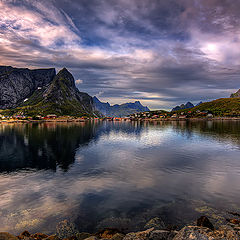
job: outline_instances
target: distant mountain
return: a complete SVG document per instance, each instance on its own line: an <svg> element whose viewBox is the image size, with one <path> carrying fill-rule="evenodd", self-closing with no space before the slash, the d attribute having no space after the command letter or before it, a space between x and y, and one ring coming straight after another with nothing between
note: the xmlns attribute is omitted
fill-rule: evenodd
<svg viewBox="0 0 240 240"><path fill-rule="evenodd" d="M190 102L185 103L187 104L182 104L179 106L174 107L172 110L173 111L184 110L185 109L192 108L195 106Z"/></svg>
<svg viewBox="0 0 240 240"><path fill-rule="evenodd" d="M37 89L45 86L51 82L55 76L56 72L54 68L46 69L42 69L30 70L26 68L14 68L10 66L0 66L0 109L4 109L13 108L17 106L23 102L27 98L31 96Z"/></svg>
<svg viewBox="0 0 240 240"><path fill-rule="evenodd" d="M101 102L97 97L93 97L93 101L94 103L95 109L102 113L104 115L110 117L122 117L127 116L134 113L139 112L150 111L148 107L143 106L139 101L135 101L134 103L126 103L119 105L117 104L112 106L108 103Z"/></svg>
<svg viewBox="0 0 240 240"><path fill-rule="evenodd" d="M80 116L84 115L93 116L96 114L94 109L93 102L93 98L86 93L80 92L76 86L74 79L71 73L64 67L56 76L54 68L53 73L49 78L49 73L50 72L46 71L46 77L43 73L40 78L33 78L32 82L35 83L34 87L25 94L19 97L21 89L17 85L14 93L17 99L16 104L11 105L10 102L5 102L5 107L13 107L17 105L17 107L7 111L13 114L20 113L24 115L43 115L50 114L63 115ZM11 81L14 82L15 78L22 80L22 73L20 70L20 74L15 73L13 80L10 78ZM7 96L8 91L7 89L3 91L4 96ZM28 73L32 70L24 70ZM4 79L5 82L9 81L9 78L6 79L8 80ZM12 95L11 93L8 99L11 99ZM37 71L38 75L43 72ZM39 80L41 84L35 84L39 82ZM26 84L30 82L29 80Z"/></svg>
<svg viewBox="0 0 240 240"><path fill-rule="evenodd" d="M231 94L231 96L229 97L234 98L239 98L240 96L240 89L235 93Z"/></svg>
<svg viewBox="0 0 240 240"><path fill-rule="evenodd" d="M107 102L108 103L101 102L95 95L93 98L93 101L95 109L102 113L103 115L107 116L110 111L111 107L109 103Z"/></svg>

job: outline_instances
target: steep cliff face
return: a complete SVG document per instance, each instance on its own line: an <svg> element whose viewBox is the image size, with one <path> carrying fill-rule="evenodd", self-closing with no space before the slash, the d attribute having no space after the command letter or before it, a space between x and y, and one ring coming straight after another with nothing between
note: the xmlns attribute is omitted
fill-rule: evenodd
<svg viewBox="0 0 240 240"><path fill-rule="evenodd" d="M54 68L46 69L42 69L30 70L26 68L15 68L8 66L0 66L0 109L4 109L13 108L17 106L22 103L25 99L29 97L38 89L42 88L48 84L51 83L56 74L55 70Z"/></svg>
<svg viewBox="0 0 240 240"><path fill-rule="evenodd" d="M48 114L69 115L94 115L93 101L92 97L85 93L79 91L75 85L74 79L71 73L64 67L54 78L51 83L51 84L44 87L40 89L37 89L31 97L20 106L23 107L28 106L28 111L31 106L32 108L32 112L36 114Z"/></svg>

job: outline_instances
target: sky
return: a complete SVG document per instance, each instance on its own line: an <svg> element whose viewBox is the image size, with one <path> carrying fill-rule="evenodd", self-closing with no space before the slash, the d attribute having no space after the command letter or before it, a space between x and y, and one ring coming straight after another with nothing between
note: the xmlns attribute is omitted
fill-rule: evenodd
<svg viewBox="0 0 240 240"><path fill-rule="evenodd" d="M226 97L240 88L240 1L230 0L87 0L0 0L0 65L10 65L16 67L39 68L46 68L55 67L58 71L65 66L73 75L80 91L87 92L92 96L96 96L102 101L107 101L112 104L138 101L152 109L170 109L175 106L188 101L195 103Z"/></svg>

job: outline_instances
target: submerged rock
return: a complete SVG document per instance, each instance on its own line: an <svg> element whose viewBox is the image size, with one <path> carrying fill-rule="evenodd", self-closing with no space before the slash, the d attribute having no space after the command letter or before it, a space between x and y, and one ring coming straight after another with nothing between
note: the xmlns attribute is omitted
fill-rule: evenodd
<svg viewBox="0 0 240 240"><path fill-rule="evenodd" d="M201 217L197 219L197 226L204 227L206 227L212 230L214 230L214 226L213 225L210 221L206 216L201 216Z"/></svg>
<svg viewBox="0 0 240 240"><path fill-rule="evenodd" d="M92 234L84 232L80 233L77 233L76 236L78 240L83 240L92 236Z"/></svg>
<svg viewBox="0 0 240 240"><path fill-rule="evenodd" d="M114 236L110 239L115 240L122 240L125 236L126 235L119 233L114 234L116 235L112 235Z"/></svg>
<svg viewBox="0 0 240 240"><path fill-rule="evenodd" d="M19 239L15 236L9 233L5 232L0 232L0 240L17 240Z"/></svg>
<svg viewBox="0 0 240 240"><path fill-rule="evenodd" d="M134 224L132 222L129 218L123 218L111 217L103 220L97 225L97 229L101 229L112 228L118 229L124 232L128 232L129 229L132 229Z"/></svg>
<svg viewBox="0 0 240 240"><path fill-rule="evenodd" d="M76 228L75 224L72 223L67 220L62 220L64 221L59 222L56 227L56 233L58 237L62 239L69 238L73 236L76 236L78 232Z"/></svg>
<svg viewBox="0 0 240 240"><path fill-rule="evenodd" d="M156 230L162 230L166 228L165 224L162 219L158 218L160 217L156 217L152 219L145 224L144 229L148 229L153 228Z"/></svg>

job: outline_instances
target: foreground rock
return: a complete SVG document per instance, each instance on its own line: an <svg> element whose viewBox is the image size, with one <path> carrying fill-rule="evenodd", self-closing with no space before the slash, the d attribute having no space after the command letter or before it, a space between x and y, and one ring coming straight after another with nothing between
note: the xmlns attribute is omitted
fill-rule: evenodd
<svg viewBox="0 0 240 240"><path fill-rule="evenodd" d="M133 233L129 233L122 239L125 240L158 240L173 239L173 238L176 234L176 232L164 230L155 230L154 227L145 231Z"/></svg>
<svg viewBox="0 0 240 240"><path fill-rule="evenodd" d="M5 232L0 232L0 240L17 240L19 239L15 236L9 233Z"/></svg>
<svg viewBox="0 0 240 240"><path fill-rule="evenodd" d="M56 227L56 234L59 238L63 239L73 237L71 236L75 236L79 233L78 232L75 225L71 222L67 221L69 220L64 220L60 222L59 222Z"/></svg>
<svg viewBox="0 0 240 240"><path fill-rule="evenodd" d="M94 234L84 232L80 233L77 230L76 226L72 223L66 220L62 221L57 225L56 230L56 235L49 236L45 234L41 233L30 234L28 231L24 231L17 237L9 233L4 232L0 233L0 240L223 240L240 240L240 225L237 219L233 219L236 221L229 221L228 225L222 225L217 230L206 216L202 216L196 222L198 226L186 226L179 231L171 230L166 227L163 221L159 218L154 218L149 221L145 224L144 228L149 228L143 231L133 232L125 234L117 228L105 228L101 230Z"/></svg>
<svg viewBox="0 0 240 240"><path fill-rule="evenodd" d="M201 216L197 221L197 226L209 228L209 229L214 230L214 226L213 225L210 221L206 216Z"/></svg>
<svg viewBox="0 0 240 240"><path fill-rule="evenodd" d="M148 221L144 227L144 229L148 229L153 228L156 230L162 230L166 228L165 224L162 219L158 218L160 217L156 217L152 219L149 222Z"/></svg>
<svg viewBox="0 0 240 240"><path fill-rule="evenodd" d="M221 239L228 240L239 240L239 236L237 234L234 230L234 229L229 226L222 226L217 230L213 231L210 229L205 227L193 226L186 226L188 227L184 227L173 239L174 240L185 240L189 239L194 240L223 240Z"/></svg>

